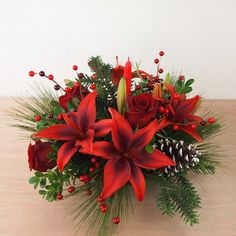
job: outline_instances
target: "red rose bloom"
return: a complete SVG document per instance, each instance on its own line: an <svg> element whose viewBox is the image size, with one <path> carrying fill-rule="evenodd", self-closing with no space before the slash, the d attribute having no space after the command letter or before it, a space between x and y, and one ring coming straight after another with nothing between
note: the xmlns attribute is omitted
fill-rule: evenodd
<svg viewBox="0 0 236 236"><path fill-rule="evenodd" d="M134 96L130 96L128 102L129 107L129 111L125 113L125 117L129 122L131 125L133 129L139 128L143 128L145 126L150 122L157 112L158 103L151 95L147 94L139 94L141 95Z"/></svg>
<svg viewBox="0 0 236 236"><path fill-rule="evenodd" d="M68 104L68 102L72 101L74 97L75 98L78 98L80 102L83 98L83 97L89 94L89 91L83 86L77 87L79 86L74 86L71 90L64 95L60 96L59 98L59 102L61 106L62 107L66 110L67 110Z"/></svg>
<svg viewBox="0 0 236 236"><path fill-rule="evenodd" d="M33 146L30 142L28 149L28 161L30 170L34 170L42 172L46 172L48 170L46 169L51 169L55 167L56 166L56 162L49 159L48 155L51 151L52 153L51 143L47 142L36 141L34 145Z"/></svg>

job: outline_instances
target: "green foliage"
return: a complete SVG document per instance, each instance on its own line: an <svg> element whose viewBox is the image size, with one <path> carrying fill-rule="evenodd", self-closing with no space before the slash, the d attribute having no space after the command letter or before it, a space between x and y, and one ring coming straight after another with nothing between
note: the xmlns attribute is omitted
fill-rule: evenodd
<svg viewBox="0 0 236 236"><path fill-rule="evenodd" d="M177 80L174 85L176 92L178 92L180 94L185 94L189 93L193 90L191 86L194 82L194 79L190 79L185 82L185 80Z"/></svg>
<svg viewBox="0 0 236 236"><path fill-rule="evenodd" d="M111 81L111 71L112 67L110 64L106 64L102 61L101 57L97 56L98 57L91 57L88 62L88 64L91 69L95 74L96 72L96 77L94 80L93 78L88 76L89 75L85 75L84 78L80 79L80 82L85 86L89 88L90 84L95 84L99 95L97 98L97 107L99 107L99 109L97 109L97 118L101 118L110 117L108 113L108 108L111 107L116 108L116 98L117 88Z"/></svg>
<svg viewBox="0 0 236 236"><path fill-rule="evenodd" d="M193 186L187 179L186 177L180 175L172 177L160 176L158 180L160 188L160 192L158 198L158 208L164 212L162 213L167 215L173 217L177 212L181 214L181 216L186 223L190 223L192 225L199 223L198 209L200 209L200 205L201 201L199 196L196 190Z"/></svg>

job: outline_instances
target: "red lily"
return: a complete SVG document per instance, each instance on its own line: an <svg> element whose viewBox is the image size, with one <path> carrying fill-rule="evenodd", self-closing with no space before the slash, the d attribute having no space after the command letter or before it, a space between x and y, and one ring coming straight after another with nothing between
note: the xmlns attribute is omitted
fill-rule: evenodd
<svg viewBox="0 0 236 236"><path fill-rule="evenodd" d="M190 135L198 141L202 141L201 137L198 135L194 128L191 127L191 124L194 123L199 124L202 120L202 118L193 114L201 97L197 95L198 96L192 97L194 98L187 99L185 94L178 94L173 87L169 84L165 83L166 88L168 89L171 95L169 102L167 106L170 112L166 115L168 116L162 120L159 124L161 128L163 128L169 125L172 125L177 124L178 129L181 130ZM156 99L162 102L163 102L163 98L159 98L157 97Z"/></svg>
<svg viewBox="0 0 236 236"><path fill-rule="evenodd" d="M78 150L81 147L89 152L92 151L92 142L94 137L103 136L110 132L112 123L112 119L106 119L95 122L96 118L96 108L95 103L97 92L93 92L88 95L83 99L79 105L77 112L71 112L62 114L66 124L57 124L47 128L35 134L35 137L40 138L44 138L58 140L64 140L66 141L60 148L58 152L57 167L58 165L59 170L63 171L64 167Z"/></svg>
<svg viewBox="0 0 236 236"><path fill-rule="evenodd" d="M129 181L132 186L136 196L139 201L143 201L145 190L145 178L140 168L153 169L161 168L165 166L172 166L176 163L160 151L156 149L151 153L145 152L145 146L150 143L154 135L158 129L158 125L156 120L152 121L145 127L139 130L134 135L131 127L125 118L120 115L116 110L110 108L109 110L112 116L112 135L113 143L105 141L93 142L93 148L92 155L98 156L108 160L104 169L104 188L101 197L105 200ZM82 147L81 152L86 152Z"/></svg>

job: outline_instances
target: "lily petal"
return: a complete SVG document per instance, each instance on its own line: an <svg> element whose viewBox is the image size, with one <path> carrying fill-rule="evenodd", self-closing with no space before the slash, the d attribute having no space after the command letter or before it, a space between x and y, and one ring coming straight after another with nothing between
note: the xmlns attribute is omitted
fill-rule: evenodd
<svg viewBox="0 0 236 236"><path fill-rule="evenodd" d="M132 141L133 137L133 132L131 127L126 119L118 113L115 109L111 108L109 108L109 112L111 113L112 117L113 124L112 125L112 137L114 144L117 149L118 150L122 152L123 151L127 149L130 145Z"/></svg>
<svg viewBox="0 0 236 236"><path fill-rule="evenodd" d="M77 112L71 112L69 113L64 113L62 114L63 118L67 124L77 131L77 132L81 133L81 130L79 126L79 121L77 116Z"/></svg>
<svg viewBox="0 0 236 236"><path fill-rule="evenodd" d="M105 166L104 171L104 186L103 191L101 195L102 198L105 199L107 198L122 187L129 181L131 173L131 170L129 162L123 157L119 157L117 158L113 158L109 160Z"/></svg>
<svg viewBox="0 0 236 236"><path fill-rule="evenodd" d="M137 150L142 149L148 144L149 144L157 131L158 125L156 118L155 120L151 121L148 125L141 129L137 131L134 135L132 145L132 149Z"/></svg>
<svg viewBox="0 0 236 236"><path fill-rule="evenodd" d="M147 153L144 149L142 150L137 152L133 154L132 159L135 164L140 167L148 169L156 169L161 168L165 166L174 166L177 164L166 155L160 151L156 149L151 153Z"/></svg>
<svg viewBox="0 0 236 236"><path fill-rule="evenodd" d="M88 153L86 149L85 151L82 147L80 150L80 152L93 155L104 158L105 159L109 159L117 156L118 154L113 144L114 143L112 143L105 141L98 141L93 143L93 149L92 151Z"/></svg>
<svg viewBox="0 0 236 236"><path fill-rule="evenodd" d="M67 141L61 146L58 152L58 156L57 163L58 169L61 171L63 171L65 166L76 152L78 149L79 148L75 146L75 142L73 141Z"/></svg>
<svg viewBox="0 0 236 236"><path fill-rule="evenodd" d="M95 133L95 137L99 137L103 136L107 134L111 131L112 125L112 120L110 119L104 119L102 120L101 120L95 123L94 128Z"/></svg>
<svg viewBox="0 0 236 236"><path fill-rule="evenodd" d="M129 180L131 184L137 199L140 201L142 201L144 198L145 191L146 189L146 184L144 176L140 168L133 164L130 164L131 170L131 175L130 180Z"/></svg>
<svg viewBox="0 0 236 236"><path fill-rule="evenodd" d="M193 137L193 138L199 142L203 141L202 140L202 139L194 129L181 126L179 126L179 130L181 130Z"/></svg>
<svg viewBox="0 0 236 236"><path fill-rule="evenodd" d="M92 142L93 142L94 134L94 130L90 129L91 130L88 130L84 137L81 139L77 139L76 142L76 146L78 147L82 147L85 153L87 150L87 153L90 153L92 151L93 147Z"/></svg>
<svg viewBox="0 0 236 236"><path fill-rule="evenodd" d="M163 118L158 125L158 127L157 131L158 131L172 124L173 123L169 121L165 118Z"/></svg>
<svg viewBox="0 0 236 236"><path fill-rule="evenodd" d="M66 124L56 124L58 125L54 125L36 133L34 136L37 138L44 138L56 140L71 140L78 136L78 133L72 128Z"/></svg>
<svg viewBox="0 0 236 236"><path fill-rule="evenodd" d="M88 129L93 128L96 118L96 103L95 105L96 100L97 92L93 92L84 97L79 105L77 113L77 117L80 123L80 127L85 134L88 130Z"/></svg>

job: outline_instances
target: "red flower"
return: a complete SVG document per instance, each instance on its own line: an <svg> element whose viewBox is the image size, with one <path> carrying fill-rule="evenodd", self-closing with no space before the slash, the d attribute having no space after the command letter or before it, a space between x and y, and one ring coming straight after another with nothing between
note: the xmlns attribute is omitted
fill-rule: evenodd
<svg viewBox="0 0 236 236"><path fill-rule="evenodd" d="M187 99L185 94L177 94L173 87L169 84L165 84L171 95L169 103L167 106L168 107L170 112L168 113L166 118L165 118L161 121L160 126L164 127L170 125L178 125L178 129L181 130L190 135L198 141L202 141L201 137L198 135L194 128L191 127L191 124L195 123L199 124L202 120L203 119L193 114L201 97L199 96L198 95L190 99Z"/></svg>
<svg viewBox="0 0 236 236"><path fill-rule="evenodd" d="M92 142L94 137L103 136L110 132L112 123L112 119L106 119L95 122L96 118L96 111L95 100L98 92L93 92L86 96L81 102L78 108L78 112L71 112L62 114L66 124L58 124L54 125L36 133L35 137L40 138L44 138L58 140L63 140L67 141L60 147L58 153L57 165L61 172L72 157L78 150L81 146L85 150L92 151Z"/></svg>
<svg viewBox="0 0 236 236"><path fill-rule="evenodd" d="M66 110L67 110L68 104L68 102L71 102L74 98L78 98L80 102L83 98L84 97L89 94L89 91L83 86L77 87L79 86L74 86L71 90L64 95L60 96L59 98L59 102L62 107Z"/></svg>
<svg viewBox="0 0 236 236"><path fill-rule="evenodd" d="M160 151L156 149L151 153L147 153L145 150L145 146L150 143L154 135L157 131L158 127L157 121L153 121L143 128L139 130L134 134L130 125L116 110L110 108L109 110L112 116L112 135L113 143L105 141L93 142L93 148L92 155L98 156L108 160L104 169L104 188L101 197L105 200L129 181L133 188L135 194L138 200L143 201L145 190L145 178L140 168L153 169L161 168L165 166L175 165L175 163L168 157ZM82 148L80 152L88 152Z"/></svg>
<svg viewBox="0 0 236 236"><path fill-rule="evenodd" d="M34 170L42 172L46 172L49 169L51 169L55 167L56 166L56 162L49 159L48 155L51 151L52 153L51 143L47 142L36 141L34 145L33 146L30 142L28 149L28 161L30 170L34 169Z"/></svg>
<svg viewBox="0 0 236 236"><path fill-rule="evenodd" d="M125 117L129 122L131 125L133 129L140 128L142 128L148 124L156 114L157 112L158 103L151 95L147 94L139 94L141 95L134 96L130 96L128 100L129 109L130 110L125 113Z"/></svg>
<svg viewBox="0 0 236 236"><path fill-rule="evenodd" d="M112 83L116 85L117 86L118 86L120 79L123 77L124 73L124 66L120 65L115 66L117 67L111 69L111 79Z"/></svg>

